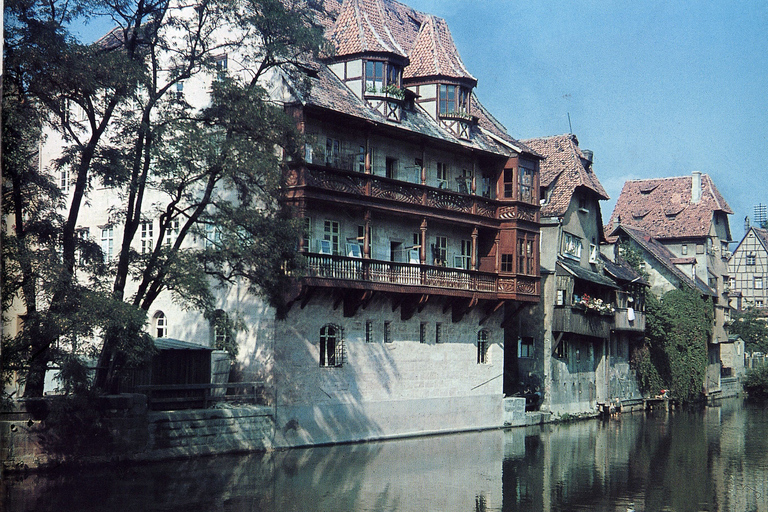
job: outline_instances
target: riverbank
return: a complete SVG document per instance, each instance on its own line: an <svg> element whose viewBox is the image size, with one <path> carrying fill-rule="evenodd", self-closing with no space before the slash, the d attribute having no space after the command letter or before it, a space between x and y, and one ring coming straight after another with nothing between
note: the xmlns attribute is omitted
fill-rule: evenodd
<svg viewBox="0 0 768 512"><path fill-rule="evenodd" d="M142 393L99 397L92 411L71 410L65 411L52 409L53 400L17 401L15 411L0 413L0 440L3 473L20 473L67 465L85 465L126 461L131 462L156 461L191 458L202 456L271 451L290 448L337 444L331 442L297 443L276 427L274 406L228 405L219 408L176 411L150 411L145 397ZM503 398L503 424L480 428L413 430L406 433L348 440L352 443L407 438L472 431L522 427L595 418L600 414L556 415L543 411L526 412L524 398ZM621 411L630 412L641 408L627 402Z"/></svg>

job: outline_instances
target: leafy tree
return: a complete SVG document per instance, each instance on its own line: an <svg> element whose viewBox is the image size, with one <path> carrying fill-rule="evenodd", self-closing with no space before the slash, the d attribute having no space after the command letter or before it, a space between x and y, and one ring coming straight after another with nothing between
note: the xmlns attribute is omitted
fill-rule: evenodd
<svg viewBox="0 0 768 512"><path fill-rule="evenodd" d="M751 352L760 351L758 352L768 353L768 319L757 309L752 308L735 314L729 327L729 333L738 335L744 340L746 351Z"/></svg>
<svg viewBox="0 0 768 512"><path fill-rule="evenodd" d="M306 59L316 57L323 47L322 33L302 3L276 0L211 0L187 7L167 0L116 2L12 0L6 4L8 64L4 81L16 84L3 95L3 126L7 126L6 104L33 105L39 113L28 130L15 136L19 146L35 147L42 127L63 139L66 148L54 168L71 172L73 190L67 203L54 192L49 203L32 199L41 188L56 189L46 175L27 173L30 160L12 159L8 175L19 177L13 193L23 198L9 203L6 213L22 219L7 237L13 251L5 271L17 289L4 291L4 306L16 296L27 314L17 339L3 341L17 347L19 367L27 370L26 395L40 396L46 367L66 357L51 350L64 338L78 339L100 332L104 340L99 357L98 387L113 388L122 370L140 363L149 350L149 338L143 331L147 311L162 292L169 291L183 303L204 311L213 310L213 279L226 282L243 279L278 306L284 279L281 264L293 256L296 226L279 204L282 154L295 156L299 142L290 119L260 85L265 77L279 71L300 91ZM104 262L95 243L78 237L75 229L89 192L96 186L112 189L123 202L113 213L113 223L123 234L116 260ZM112 17L118 28L96 44L82 45L68 31L74 18L89 12ZM205 107L189 105L177 92L186 79L216 74L209 103ZM159 217L160 225L151 250L139 255L131 248L143 219ZM236 51L244 68L238 79L227 77L217 63L222 54ZM32 208L44 209L44 227L36 228L26 214ZM211 241L196 250L185 242L194 236ZM138 284L136 294L126 296L126 286L132 280ZM34 253L35 265L25 264L24 255ZM74 105L83 113L81 117L71 116Z"/></svg>
<svg viewBox="0 0 768 512"><path fill-rule="evenodd" d="M683 401L691 401L700 397L702 391L708 363L708 340L712 332L713 310L711 302L702 298L696 291L687 289L668 291L660 300L650 293L646 302L646 345L643 350L636 353L635 365L645 392L657 393L660 387L669 388L673 396Z"/></svg>

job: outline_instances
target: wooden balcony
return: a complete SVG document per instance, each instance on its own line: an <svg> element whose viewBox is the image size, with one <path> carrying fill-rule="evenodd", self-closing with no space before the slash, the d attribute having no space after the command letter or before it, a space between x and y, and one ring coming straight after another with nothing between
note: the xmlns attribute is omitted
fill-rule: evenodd
<svg viewBox="0 0 768 512"><path fill-rule="evenodd" d="M302 279L305 284L314 286L407 293L431 294L461 297L474 297L480 299L513 299L534 302L539 301L539 278L530 276L503 276L493 273L435 266L328 255L310 253L306 255L306 265Z"/></svg>
<svg viewBox="0 0 768 512"><path fill-rule="evenodd" d="M286 178L288 189L286 196L289 200L302 196L312 196L344 201L353 204L362 199L361 205L369 204L372 200L383 205L394 201L393 207L401 211L424 212L424 208L439 212L442 215L454 213L473 216L476 222L494 225L496 220L519 220L534 223L539 223L539 209L537 205L503 202L477 195L437 188L417 183L346 170L353 162L348 165L341 159L339 165L345 169L338 169L331 166L310 165L306 167L291 169ZM322 192L320 196L306 190Z"/></svg>
<svg viewBox="0 0 768 512"><path fill-rule="evenodd" d="M645 320L646 322L645 312L634 311L634 320L630 321L629 319L628 310L626 309L618 309L614 315L614 330L620 331L645 332Z"/></svg>
<svg viewBox="0 0 768 512"><path fill-rule="evenodd" d="M608 338L614 323L614 314L605 315L574 307L568 306L556 306L553 313L552 331L572 333L599 338Z"/></svg>

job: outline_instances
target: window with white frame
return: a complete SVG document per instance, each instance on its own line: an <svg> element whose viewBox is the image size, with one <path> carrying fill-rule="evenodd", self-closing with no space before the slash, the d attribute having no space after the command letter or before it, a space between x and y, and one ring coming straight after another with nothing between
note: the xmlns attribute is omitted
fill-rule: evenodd
<svg viewBox="0 0 768 512"><path fill-rule="evenodd" d="M340 248L339 241L340 243L340 229L338 221L328 220L324 220L323 240L330 242L330 248L332 254L339 254Z"/></svg>
<svg viewBox="0 0 768 512"><path fill-rule="evenodd" d="M101 229L101 251L104 256L105 260L111 259L114 255L114 228L110 226Z"/></svg>
<svg viewBox="0 0 768 512"><path fill-rule="evenodd" d="M746 265L751 266L755 266L756 264L756 257L755 253L748 253L746 257Z"/></svg>
<svg viewBox="0 0 768 512"><path fill-rule="evenodd" d="M472 246L472 240L461 240L461 252L460 256L457 256L455 263L454 261L456 267L468 270L470 269L471 262Z"/></svg>
<svg viewBox="0 0 768 512"><path fill-rule="evenodd" d="M590 251L589 262L592 263L597 263L598 261L598 248L596 244L590 244Z"/></svg>
<svg viewBox="0 0 768 512"><path fill-rule="evenodd" d="M580 260L582 251L582 242L581 238L566 232L563 233L562 254L565 256L576 260Z"/></svg>
<svg viewBox="0 0 768 512"><path fill-rule="evenodd" d="M438 188L448 188L448 168L446 163L437 162L437 172L436 176Z"/></svg>
<svg viewBox="0 0 768 512"><path fill-rule="evenodd" d="M62 193L67 193L70 191L70 173L69 169L65 167L59 171L59 187Z"/></svg>
<svg viewBox="0 0 768 512"><path fill-rule="evenodd" d="M227 53L214 57L216 72L216 80L222 80L226 77L228 66L228 58Z"/></svg>
<svg viewBox="0 0 768 512"><path fill-rule="evenodd" d="M174 244L179 234L180 228L180 222L178 218L176 218L171 220L166 228L165 239L165 245L170 246Z"/></svg>
<svg viewBox="0 0 768 512"><path fill-rule="evenodd" d="M483 329L477 332L477 364L486 364L490 363L489 358L488 350L489 346L489 334L487 330Z"/></svg>
<svg viewBox="0 0 768 512"><path fill-rule="evenodd" d="M168 323L166 315L161 311L157 311L153 317L154 330L156 338L162 338L168 336Z"/></svg>
<svg viewBox="0 0 768 512"><path fill-rule="evenodd" d="M763 277L761 276L755 276L754 279L754 289L763 289Z"/></svg>
<svg viewBox="0 0 768 512"><path fill-rule="evenodd" d="M311 245L312 237L312 219L309 217L305 217L304 220L303 238L302 245L303 245L302 249L307 252L312 252L312 243Z"/></svg>
<svg viewBox="0 0 768 512"><path fill-rule="evenodd" d="M220 246L220 229L215 225L209 223L205 225L205 249L214 249Z"/></svg>
<svg viewBox="0 0 768 512"><path fill-rule="evenodd" d="M143 221L141 224L141 234L140 238L141 248L141 253L143 254L152 252L153 246L153 220Z"/></svg>
<svg viewBox="0 0 768 512"><path fill-rule="evenodd" d="M343 363L343 343L342 330L338 325L328 324L321 328L320 335L320 367L341 367Z"/></svg>

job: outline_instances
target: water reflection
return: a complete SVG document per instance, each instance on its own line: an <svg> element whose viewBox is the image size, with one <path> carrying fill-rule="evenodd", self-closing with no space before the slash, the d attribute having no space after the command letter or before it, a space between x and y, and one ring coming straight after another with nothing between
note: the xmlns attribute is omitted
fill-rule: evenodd
<svg viewBox="0 0 768 512"><path fill-rule="evenodd" d="M597 511L701 511L768 511L768 410L756 406L742 406L740 401L726 401L718 407L686 412L625 415L609 422L589 421L558 425L288 451L269 454L222 457L143 465L92 468L41 475L6 478L3 484L3 510L15 511L176 510L259 511L263 510L404 511L584 510Z"/></svg>

